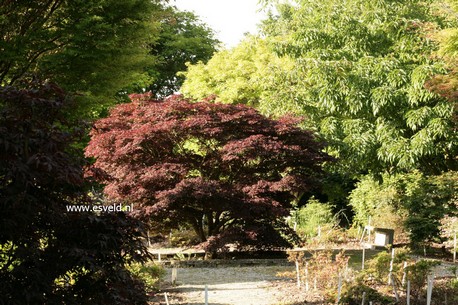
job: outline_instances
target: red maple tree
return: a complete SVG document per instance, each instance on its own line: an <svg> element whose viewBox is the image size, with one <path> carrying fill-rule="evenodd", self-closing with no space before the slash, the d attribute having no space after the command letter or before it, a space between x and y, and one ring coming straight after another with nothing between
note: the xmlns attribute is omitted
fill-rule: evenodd
<svg viewBox="0 0 458 305"><path fill-rule="evenodd" d="M135 213L147 217L166 227L176 227L182 223L192 226L204 246L220 248L229 243L259 247L288 245L284 237L290 234L283 218L289 215L292 201L300 194L316 186L322 163L330 158L322 151L323 144L317 141L311 133L298 127L299 120L291 117L273 120L244 105L233 105L207 102L191 103L179 96L174 96L162 101L152 100L150 95L131 95L131 103L120 105L113 109L108 117L97 121L91 133L91 139L85 154L96 159L91 171L105 186L105 193L111 198L135 204Z"/></svg>

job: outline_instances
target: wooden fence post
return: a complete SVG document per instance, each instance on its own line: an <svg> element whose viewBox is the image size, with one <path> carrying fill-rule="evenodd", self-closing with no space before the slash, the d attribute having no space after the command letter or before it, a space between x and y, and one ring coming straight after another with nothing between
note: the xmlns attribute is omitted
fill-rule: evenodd
<svg viewBox="0 0 458 305"><path fill-rule="evenodd" d="M177 268L172 268L172 277L171 282L172 280L172 285L175 285L177 281Z"/></svg>
<svg viewBox="0 0 458 305"><path fill-rule="evenodd" d="M341 297L342 282L342 278L340 273L339 275L338 280L338 291L337 300L336 304L339 304Z"/></svg>
<svg viewBox="0 0 458 305"><path fill-rule="evenodd" d="M453 263L457 262L456 261L457 244L457 233L458 232L454 231L454 244L453 259Z"/></svg>
<svg viewBox="0 0 458 305"><path fill-rule="evenodd" d="M401 283L402 286L406 285L405 284L407 274L406 270L407 266L407 262L405 260L403 267L403 275Z"/></svg>
<svg viewBox="0 0 458 305"><path fill-rule="evenodd" d="M411 284L409 279L407 282L406 300L406 304L409 305L410 305L410 292L411 286L410 288Z"/></svg>
<svg viewBox="0 0 458 305"><path fill-rule="evenodd" d="M296 270L297 280L297 287L300 287L301 286L300 275L300 271L299 262L297 258L295 261Z"/></svg>
<svg viewBox="0 0 458 305"><path fill-rule="evenodd" d="M306 290L308 293L309 289L309 277L308 266L308 262L306 262L305 271L305 280Z"/></svg>
<svg viewBox="0 0 458 305"><path fill-rule="evenodd" d="M392 282L392 275L394 260L395 254L395 250L393 247L392 252L390 264L388 280L388 284L389 286Z"/></svg>
<svg viewBox="0 0 458 305"><path fill-rule="evenodd" d="M427 305L431 305L432 290L433 288L434 275L429 275L428 278L427 295Z"/></svg>

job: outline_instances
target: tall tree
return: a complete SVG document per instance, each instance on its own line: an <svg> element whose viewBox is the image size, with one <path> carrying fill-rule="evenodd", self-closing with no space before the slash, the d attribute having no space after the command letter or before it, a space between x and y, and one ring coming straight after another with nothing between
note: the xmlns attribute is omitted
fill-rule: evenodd
<svg viewBox="0 0 458 305"><path fill-rule="evenodd" d="M161 101L151 100L149 95L133 95L133 103L120 105L113 109L109 117L97 121L91 133L92 137L86 151L87 156L96 158L94 165L96 173L104 172L102 182L106 183L105 192L111 198L123 201L135 202L140 215L153 217L157 223L171 227L186 223L193 228L200 239L208 248L221 247L230 242L258 247L285 245L284 236L289 231L282 217L288 216L292 201L300 194L316 186L321 164L329 158L322 152L322 146L310 132L296 127L298 120L290 118L279 120L268 119L247 106L204 102L190 103L177 96Z"/></svg>
<svg viewBox="0 0 458 305"><path fill-rule="evenodd" d="M184 83L180 90L184 95L198 101L211 95L216 95L216 101L220 102L237 104L241 103L255 107L260 108L263 101L266 81L271 75L275 75L280 71L291 69L294 62L286 58L281 58L274 53L265 40L255 36L246 36L239 45L231 49L218 51L207 63L201 62L193 65L189 65L187 71L182 73L186 78ZM279 116L288 112L286 108L280 113L265 113ZM279 92L282 89L277 88Z"/></svg>
<svg viewBox="0 0 458 305"><path fill-rule="evenodd" d="M426 172L438 172L456 167L457 140L451 120L452 108L444 99L424 88L425 81L435 74L445 72L443 61L432 56L439 46L430 37L431 31L454 25L430 5L432 1L381 1L369 2L361 0L319 1L301 0L292 5L282 3L278 8L279 14L265 21L263 29L272 53L295 63L286 68L272 69L269 73L261 74L255 85L262 88L257 106L263 113L280 113L292 111L310 118L308 127L316 130L328 141L328 152L339 158L336 170L356 177L369 172L373 173L407 171L417 168ZM236 75L225 74L226 78L211 73L189 74L184 86L193 83L193 92L187 91L190 96L200 94L195 76L201 80L202 88L210 87L218 94L227 94L234 90L235 85L266 69L264 65L260 70L256 69L247 77L240 73ZM241 71L251 71L251 63L246 69ZM216 84L226 83L226 88ZM235 83L238 76L241 81Z"/></svg>
<svg viewBox="0 0 458 305"><path fill-rule="evenodd" d="M458 47L458 26L454 26L435 33L431 36L440 43L440 47L437 53L438 56L445 61L447 70L446 73L434 75L431 79L427 81L426 86L429 90L439 94L448 100L454 107L454 114L453 119L455 123L455 129L458 128L458 69L457 63ZM449 18L447 19L455 20L458 13L458 2L454 0L449 0L441 3L440 8L444 14Z"/></svg>
<svg viewBox="0 0 458 305"><path fill-rule="evenodd" d="M174 7L166 7L160 17L160 31L158 39L153 42L150 46L150 54L155 57L154 65L150 66L148 70L153 83L147 88L151 91L158 97L164 97L179 91L184 79L183 75L177 75L178 72L185 71L187 64L196 64L199 62L205 63L210 59L220 43L214 36L214 32L205 24L192 12L180 11Z"/></svg>
<svg viewBox="0 0 458 305"><path fill-rule="evenodd" d="M139 222L124 214L102 215L87 212L69 213L66 207L76 204L90 204L94 203L85 195L85 183L83 179L82 161L77 158L71 143L82 133L66 120L66 108L72 106L63 90L53 84L35 82L21 85L30 88L0 87L0 211L0 284L1 304L146 304L146 297L142 284L126 270L126 263L143 260L147 257Z"/></svg>
<svg viewBox="0 0 458 305"><path fill-rule="evenodd" d="M147 43L152 41L157 35L157 23L152 19L154 11L160 10L161 0L132 0L120 1L112 0L68 1L62 0L40 1L17 1L1 0L0 5L0 85L15 85L25 74L37 74L43 79L51 79L68 91L83 93L89 97L93 96L94 105L112 100L116 92L129 84L142 72L148 61Z"/></svg>

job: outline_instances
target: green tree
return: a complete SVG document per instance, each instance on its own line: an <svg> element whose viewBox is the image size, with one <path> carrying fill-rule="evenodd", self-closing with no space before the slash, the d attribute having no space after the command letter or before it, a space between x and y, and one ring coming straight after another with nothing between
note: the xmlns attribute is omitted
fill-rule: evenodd
<svg viewBox="0 0 458 305"><path fill-rule="evenodd" d="M384 174L382 182L367 176L358 183L356 189L350 194L350 205L355 209L355 222L361 225L367 224L367 218L371 216L373 225L397 229L404 227L404 231L409 233L411 241L415 247L424 242L440 240L440 223L445 215L453 216L457 213L455 201L458 190L458 177L457 172L451 171L437 176L427 176L418 171L392 175Z"/></svg>
<svg viewBox="0 0 458 305"><path fill-rule="evenodd" d="M148 63L148 53L147 44L157 37L157 23L152 19L153 13L161 8L161 0L133 0L119 1L113 0L65 1L61 0L39 1L14 1L2 0L0 4L0 85L14 85L27 74L34 74L44 79L51 79L68 91L86 94L86 101L92 102L92 109L96 114L102 110L95 106L112 100L116 92L136 79Z"/></svg>
<svg viewBox="0 0 458 305"><path fill-rule="evenodd" d="M153 92L156 96L161 97L167 96L178 91L182 84L184 77L176 74L178 72L186 70L186 64L206 63L213 55L220 43L214 36L214 32L205 24L192 12L180 11L174 7L166 7L160 17L160 31L158 39L150 44L150 54L155 57L154 64L147 69L152 82L147 88Z"/></svg>
<svg viewBox="0 0 458 305"><path fill-rule="evenodd" d="M458 49L458 27L457 26L437 32L433 37L440 43L440 47L437 53L438 56L445 61L447 69L447 73L434 75L431 79L426 82L426 87L432 91L439 94L447 99L454 107L454 114L453 118L455 125L455 130L458 129L458 67L457 63ZM449 0L439 6L439 7L449 19L454 20L458 13L458 2L455 0Z"/></svg>
<svg viewBox="0 0 458 305"><path fill-rule="evenodd" d="M276 73L277 70L283 70L291 66L294 63L286 58L281 58L272 52L265 40L254 36L247 36L239 45L232 49L219 51L211 58L207 64L201 62L194 65L188 65L188 70L183 74L186 79L180 91L185 95L195 100L199 100L215 94L215 101L235 104L242 103L259 108L259 104L264 93L264 86L265 78Z"/></svg>
<svg viewBox="0 0 458 305"><path fill-rule="evenodd" d="M243 81L259 76L253 87L262 89L250 97L250 101L258 99L256 106L264 113L275 114L292 111L310 118L308 126L321 134L328 142L328 152L340 159L335 170L357 177L369 172L373 173L407 171L417 168L427 172L437 173L456 166L457 139L451 120L453 109L443 98L425 89L424 84L432 75L445 72L443 61L432 56L438 48L438 44L430 38L431 31L454 26L438 11L433 9L430 1L382 1L370 2L361 0L319 1L302 0L293 5L283 4L278 6L279 16L273 16L264 22L263 31L271 54L293 64L276 69L267 69L265 65L251 73L252 62L237 69L238 74L222 76L211 73L211 69L196 75L202 79L200 83L205 90L206 83L215 88L211 81L220 77L221 91L214 90L217 95L224 95L238 88L237 76ZM187 84L194 83L193 87L198 89L198 82L190 72L182 90L190 95Z"/></svg>

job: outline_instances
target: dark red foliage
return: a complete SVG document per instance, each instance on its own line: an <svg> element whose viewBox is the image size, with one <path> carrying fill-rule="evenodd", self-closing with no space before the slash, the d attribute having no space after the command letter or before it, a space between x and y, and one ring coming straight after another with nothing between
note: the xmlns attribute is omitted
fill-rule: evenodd
<svg viewBox="0 0 458 305"><path fill-rule="evenodd" d="M310 132L297 127L299 121L293 117L275 120L264 117L254 109L243 105L231 105L205 102L191 103L178 96L171 97L164 101L158 101L136 95L131 103L120 105L113 109L109 117L97 121L91 133L92 138L86 150L86 156L96 158L94 165L98 172L102 171L112 178L100 181L106 183L105 192L111 198L134 203L137 215L150 217L157 222L170 227L185 223L193 227L203 243L212 236L211 245L222 245L214 239L223 236L227 241L230 232L246 232L244 238L237 240L246 244L269 245L280 244L279 219L289 215L292 201L300 194L316 186L322 162L329 159L322 151L323 145L317 142Z"/></svg>
<svg viewBox="0 0 458 305"><path fill-rule="evenodd" d="M77 152L71 149L72 141L81 134L82 129L76 129L65 120L66 94L54 84L24 83L24 89L0 86L0 304L147 304L143 286L124 268L128 260L142 260L145 254L139 222L123 214L99 216L91 213L67 213L66 205L91 203L85 195L82 162L77 157ZM71 276L75 282L62 285L56 283L57 278L63 280L65 276Z"/></svg>

